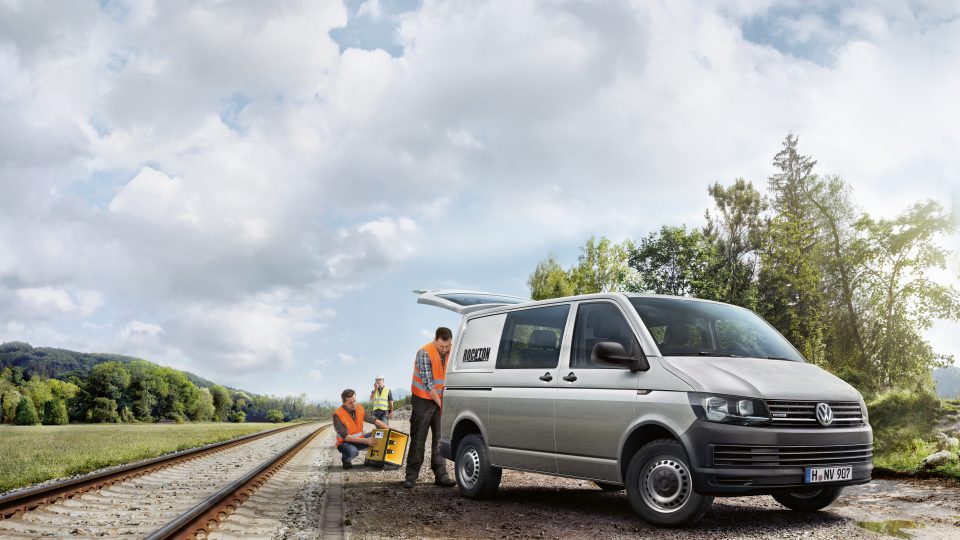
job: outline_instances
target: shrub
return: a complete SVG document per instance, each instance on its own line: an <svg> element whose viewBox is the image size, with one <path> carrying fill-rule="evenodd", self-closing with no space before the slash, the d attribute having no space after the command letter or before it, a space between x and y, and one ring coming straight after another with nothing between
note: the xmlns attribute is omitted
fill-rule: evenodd
<svg viewBox="0 0 960 540"><path fill-rule="evenodd" d="M267 412L266 417L266 421L276 423L284 421L284 415L281 409L272 409Z"/></svg>
<svg viewBox="0 0 960 540"><path fill-rule="evenodd" d="M47 402L44 407L43 424L46 425L63 425L67 424L69 420L66 405L61 399L54 399Z"/></svg>
<svg viewBox="0 0 960 540"><path fill-rule="evenodd" d="M868 404L869 420L875 434L875 445L877 452L885 452L906 450L914 439L921 439L929 437L941 412L940 400L933 394L926 391L891 390L878 395Z"/></svg>
<svg viewBox="0 0 960 540"><path fill-rule="evenodd" d="M117 405L115 400L103 397L99 397L94 399L91 407L89 411L90 421L97 423L114 423L119 422L119 416L117 412Z"/></svg>
<svg viewBox="0 0 960 540"><path fill-rule="evenodd" d="M37 414L33 401L25 396L21 397L17 407L14 422L17 425L33 425L38 424L40 420Z"/></svg>
<svg viewBox="0 0 960 540"><path fill-rule="evenodd" d="M241 423L246 421L246 414L242 411L233 411L228 416L228 421L235 423Z"/></svg>

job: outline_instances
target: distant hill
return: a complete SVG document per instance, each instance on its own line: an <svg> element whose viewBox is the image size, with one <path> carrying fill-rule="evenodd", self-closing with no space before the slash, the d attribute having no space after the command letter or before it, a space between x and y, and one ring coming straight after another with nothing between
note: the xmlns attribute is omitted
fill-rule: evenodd
<svg viewBox="0 0 960 540"><path fill-rule="evenodd" d="M936 369L933 372L933 377L936 384L937 393L941 398L960 399L960 367L954 366L950 366L946 368Z"/></svg>
<svg viewBox="0 0 960 540"><path fill-rule="evenodd" d="M102 353L83 353L63 349L44 347L34 347L27 343L21 342L7 342L0 345L0 370L9 367L19 367L23 369L25 375L32 377L38 375L45 378L61 378L67 374L75 372L84 377L88 375L93 366L102 363L112 361L127 363L141 359L122 355ZM216 383L188 372L183 372L192 383L203 388L209 388Z"/></svg>

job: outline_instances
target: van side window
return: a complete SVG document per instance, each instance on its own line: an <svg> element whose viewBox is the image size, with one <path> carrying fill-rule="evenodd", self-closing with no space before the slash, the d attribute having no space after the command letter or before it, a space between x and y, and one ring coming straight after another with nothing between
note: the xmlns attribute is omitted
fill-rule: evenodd
<svg viewBox="0 0 960 540"><path fill-rule="evenodd" d="M606 303L583 303L578 306L573 336L573 347L571 359L571 368L618 368L602 364L595 364L590 360L594 346L598 343L608 341L620 343L628 355L634 354L640 347L633 331L621 312L614 304Z"/></svg>
<svg viewBox="0 0 960 540"><path fill-rule="evenodd" d="M569 311L570 305L559 305L511 312L507 314L496 363L496 369L554 369L558 364L563 333Z"/></svg>

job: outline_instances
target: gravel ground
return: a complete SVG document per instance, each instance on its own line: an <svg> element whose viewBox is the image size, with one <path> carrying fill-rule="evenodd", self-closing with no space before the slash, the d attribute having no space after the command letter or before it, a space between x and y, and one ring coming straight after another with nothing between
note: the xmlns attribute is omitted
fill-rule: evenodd
<svg viewBox="0 0 960 540"><path fill-rule="evenodd" d="M317 425L306 425L230 449L163 469L152 473L33 510L20 516L0 521L0 538L23 537L76 537L92 538L143 537L196 504L234 479L238 478L310 431L316 429Z"/></svg>
<svg viewBox="0 0 960 540"><path fill-rule="evenodd" d="M414 490L402 489L403 471L360 467L344 472L344 502L348 529L353 538L530 538L622 539L649 536L659 538L732 538L755 539L788 538L827 539L879 539L883 537L857 525L858 521L880 523L885 520L906 520L918 522L919 528L905 528L901 531L917 539L960 539L960 485L935 481L905 481L879 480L866 485L847 489L839 501L824 511L810 514L797 513L783 508L770 497L719 498L701 521L689 528L676 530L655 528L635 517L624 493L605 493L590 482L514 471L505 471L498 498L487 501L474 501L457 496L457 488L439 488L432 484L432 472L425 466ZM393 427L408 432L409 424L404 421L392 421ZM452 462L448 462L448 471L453 478Z"/></svg>

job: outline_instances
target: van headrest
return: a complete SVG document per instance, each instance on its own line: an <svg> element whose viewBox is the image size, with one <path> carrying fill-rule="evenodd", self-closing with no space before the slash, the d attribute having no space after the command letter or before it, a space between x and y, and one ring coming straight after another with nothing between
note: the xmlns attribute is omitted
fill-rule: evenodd
<svg viewBox="0 0 960 540"><path fill-rule="evenodd" d="M540 329L542 330L534 330L531 335L530 344L532 347L545 348L556 348L557 344L557 336L553 331Z"/></svg>

